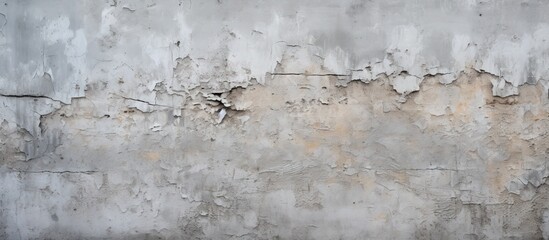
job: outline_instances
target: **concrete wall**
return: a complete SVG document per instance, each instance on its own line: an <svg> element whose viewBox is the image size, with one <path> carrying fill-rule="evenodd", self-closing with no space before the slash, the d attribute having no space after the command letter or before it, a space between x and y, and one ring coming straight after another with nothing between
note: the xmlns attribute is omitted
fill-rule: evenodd
<svg viewBox="0 0 549 240"><path fill-rule="evenodd" d="M549 151L549 2L542 0L369 0L322 1L156 0L128 1L118 0L2 0L0 6L0 239L162 238L185 239L549 239L549 188L546 184Z"/></svg>

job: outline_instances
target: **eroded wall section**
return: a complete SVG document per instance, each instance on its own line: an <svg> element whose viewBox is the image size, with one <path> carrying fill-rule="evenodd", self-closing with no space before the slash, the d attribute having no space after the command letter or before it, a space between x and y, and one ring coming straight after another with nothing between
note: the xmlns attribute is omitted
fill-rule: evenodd
<svg viewBox="0 0 549 240"><path fill-rule="evenodd" d="M548 167L549 3L539 0L444 0L304 1L153 0L131 1L5 0L0 3L0 235L3 239L157 238L217 239L549 239Z"/></svg>

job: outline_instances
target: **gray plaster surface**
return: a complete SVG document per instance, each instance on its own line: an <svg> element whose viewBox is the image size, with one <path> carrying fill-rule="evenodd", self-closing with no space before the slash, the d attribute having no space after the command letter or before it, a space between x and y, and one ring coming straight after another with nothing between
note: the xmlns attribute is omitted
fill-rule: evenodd
<svg viewBox="0 0 549 240"><path fill-rule="evenodd" d="M549 239L549 194L547 161L549 156L549 2L542 0L399 0L341 1L137 0L133 1L0 0L0 239L479 239Z"/></svg>

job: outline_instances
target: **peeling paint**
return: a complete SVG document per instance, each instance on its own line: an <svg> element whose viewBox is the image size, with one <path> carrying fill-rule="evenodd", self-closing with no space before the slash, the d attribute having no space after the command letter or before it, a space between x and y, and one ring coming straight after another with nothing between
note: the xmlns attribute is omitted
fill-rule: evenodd
<svg viewBox="0 0 549 240"><path fill-rule="evenodd" d="M37 1L9 1L0 5L0 237L7 239L142 238L239 239L548 239L548 210L547 157L549 150L548 69L549 6L539 1L326 1L273 1L257 4L241 1L86 1L78 6L67 0Z"/></svg>

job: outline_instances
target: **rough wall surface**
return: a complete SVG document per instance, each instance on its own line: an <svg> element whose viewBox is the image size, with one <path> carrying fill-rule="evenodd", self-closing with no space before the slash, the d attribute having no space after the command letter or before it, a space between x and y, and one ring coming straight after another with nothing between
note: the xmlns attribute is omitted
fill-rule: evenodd
<svg viewBox="0 0 549 240"><path fill-rule="evenodd" d="M546 184L549 137L549 2L542 0L354 0L312 1L145 0L139 1L3 0L0 9L0 239L158 238L225 239L549 239L549 188Z"/></svg>

